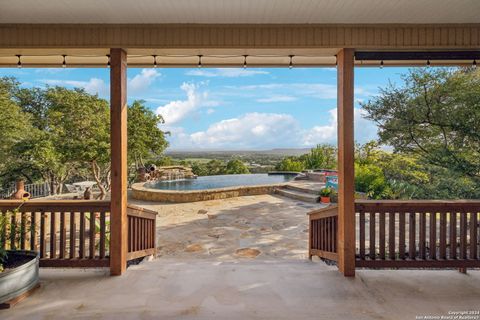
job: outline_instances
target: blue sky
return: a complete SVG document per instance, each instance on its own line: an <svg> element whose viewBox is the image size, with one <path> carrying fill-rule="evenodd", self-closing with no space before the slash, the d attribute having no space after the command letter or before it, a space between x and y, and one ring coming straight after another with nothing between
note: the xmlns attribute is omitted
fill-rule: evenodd
<svg viewBox="0 0 480 320"><path fill-rule="evenodd" d="M310 147L319 143L336 143L336 70L332 68L249 68L245 69L179 68L171 69L155 68L145 69L129 68L128 73L128 100L143 99L148 107L165 118L165 124L162 129L171 131L170 150L201 149L241 150L252 149L293 148ZM71 87L81 87L90 93L98 93L101 97L109 99L109 69L28 69L23 69L0 69L0 76L16 76L24 87L55 85ZM355 138L358 142L363 143L376 137L376 126L362 117L363 112L358 102L366 101L378 93L378 88L387 86L389 80L400 85L400 75L409 71L405 68L355 68L355 83L356 115Z"/></svg>

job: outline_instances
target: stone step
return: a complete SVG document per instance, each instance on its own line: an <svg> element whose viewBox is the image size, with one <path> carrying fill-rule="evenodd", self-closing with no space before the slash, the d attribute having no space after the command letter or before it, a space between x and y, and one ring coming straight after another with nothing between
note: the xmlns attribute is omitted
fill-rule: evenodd
<svg viewBox="0 0 480 320"><path fill-rule="evenodd" d="M305 193L319 195L319 190L315 190L306 186L297 185L293 184L286 184L284 187L284 188L295 191Z"/></svg>
<svg viewBox="0 0 480 320"><path fill-rule="evenodd" d="M306 202L316 203L319 202L319 196L309 193L301 192L289 189L283 188L277 188L276 190L275 188L275 193L289 198Z"/></svg>

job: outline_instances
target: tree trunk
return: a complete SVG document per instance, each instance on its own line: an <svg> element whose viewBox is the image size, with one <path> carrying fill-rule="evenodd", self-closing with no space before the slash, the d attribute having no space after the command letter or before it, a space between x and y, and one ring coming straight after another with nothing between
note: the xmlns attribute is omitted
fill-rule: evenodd
<svg viewBox="0 0 480 320"><path fill-rule="evenodd" d="M94 159L91 163L92 171L93 175L97 185L98 185L100 192L100 198L104 198L106 194L106 190L101 181L101 170L99 166L95 160Z"/></svg>

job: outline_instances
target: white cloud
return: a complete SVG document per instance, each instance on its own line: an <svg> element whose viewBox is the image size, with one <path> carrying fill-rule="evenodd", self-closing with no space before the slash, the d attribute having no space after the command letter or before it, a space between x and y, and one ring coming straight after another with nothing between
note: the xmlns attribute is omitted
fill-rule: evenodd
<svg viewBox="0 0 480 320"><path fill-rule="evenodd" d="M248 113L235 118L222 120L211 125L204 131L200 131L189 134L181 127L168 128L173 132L169 140L173 149L267 149L281 147L311 147L321 143L337 144L337 109L331 109L325 115L327 121L326 125L321 125L310 128L302 128L298 120L288 114L266 113ZM355 120L355 133L356 141L362 143L376 138L377 127L370 121L363 118L364 110L356 108L354 116Z"/></svg>
<svg viewBox="0 0 480 320"><path fill-rule="evenodd" d="M218 105L219 102L208 100L208 91L200 91L200 84L186 83L182 83L181 88L186 94L186 100L179 100L171 101L163 106L157 107L156 113L162 115L167 125L175 124L189 116L202 107L210 107Z"/></svg>
<svg viewBox="0 0 480 320"><path fill-rule="evenodd" d="M255 100L258 102L265 103L284 102L288 102L297 100L297 98L292 96L284 95L273 95L267 98L262 98Z"/></svg>
<svg viewBox="0 0 480 320"><path fill-rule="evenodd" d="M53 79L39 80L42 82L49 85L60 86L66 86L85 89L85 91L91 94L98 94L99 96L106 97L109 95L109 83L99 78L91 78L87 81L69 80L61 80ZM143 69L140 73L131 79L128 79L127 90L133 94L145 91L153 82L158 77L161 75L156 69ZM62 68L52 69L53 70L67 70Z"/></svg>
<svg viewBox="0 0 480 320"><path fill-rule="evenodd" d="M252 76L262 74L269 74L269 72L261 70L257 70L237 68L220 68L216 69L208 69L210 70L202 69L197 69L186 71L186 75L190 76L213 77L226 77L231 78Z"/></svg>
<svg viewBox="0 0 480 320"><path fill-rule="evenodd" d="M329 115L329 120L328 124L321 126L315 126L306 132L303 141L303 145L310 146L320 143L336 143L337 139L337 109L331 109L328 111ZM364 118L366 112L364 109L356 108L354 110L354 128L355 140L361 143L363 143L371 140L377 138L377 126L371 121Z"/></svg>
<svg viewBox="0 0 480 320"><path fill-rule="evenodd" d="M300 129L297 120L290 115L286 114L264 113L247 113L237 118L233 118L220 121L209 126L207 130L193 133L189 137L189 141L182 141L189 144L193 147L200 148L267 148L278 146L287 145L294 143Z"/></svg>
<svg viewBox="0 0 480 320"><path fill-rule="evenodd" d="M131 79L129 79L128 86L128 90L130 90L134 93L138 93L144 91L152 84L155 79L161 76L161 75L157 70L153 69L149 68L151 69L142 69L140 73L135 76Z"/></svg>

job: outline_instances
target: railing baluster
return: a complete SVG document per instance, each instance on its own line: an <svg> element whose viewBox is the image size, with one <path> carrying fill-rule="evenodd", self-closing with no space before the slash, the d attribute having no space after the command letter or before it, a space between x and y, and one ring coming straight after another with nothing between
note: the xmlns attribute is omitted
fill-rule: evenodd
<svg viewBox="0 0 480 320"><path fill-rule="evenodd" d="M457 257L457 228L456 224L457 220L457 215L456 211L451 211L450 214L450 240L450 259L456 259Z"/></svg>
<svg viewBox="0 0 480 320"><path fill-rule="evenodd" d="M76 257L76 214L73 210L71 213L70 211L70 250L69 255L70 259L75 259Z"/></svg>
<svg viewBox="0 0 480 320"><path fill-rule="evenodd" d="M429 258L432 259L436 259L436 212L437 211L433 210L430 213L430 217L429 236Z"/></svg>
<svg viewBox="0 0 480 320"><path fill-rule="evenodd" d="M425 212L421 212L419 218L419 255L422 260L426 260L426 214Z"/></svg>
<svg viewBox="0 0 480 320"><path fill-rule="evenodd" d="M95 247L96 227L96 216L95 212L91 211L90 213L89 234L89 258L94 260L95 256Z"/></svg>
<svg viewBox="0 0 480 320"><path fill-rule="evenodd" d="M365 258L365 213L362 211L360 211L359 216L359 234L360 240L359 238L360 244L359 253L360 259L364 260Z"/></svg>
<svg viewBox="0 0 480 320"><path fill-rule="evenodd" d="M99 255L101 259L105 258L105 250L106 230L106 213L102 211L100 214L100 230Z"/></svg>
<svg viewBox="0 0 480 320"><path fill-rule="evenodd" d="M0 244L2 249L6 249L7 239L6 237L7 233L7 225L8 224L4 223L2 229L1 236L2 236L0 240L1 244ZM2 213L2 218L3 220L8 219L7 214L4 210Z"/></svg>
<svg viewBox="0 0 480 320"><path fill-rule="evenodd" d="M472 211L470 214L470 247L469 258L472 259L477 259L478 256L477 253L478 229L477 231L478 226L477 213L476 211Z"/></svg>
<svg viewBox="0 0 480 320"><path fill-rule="evenodd" d="M50 259L55 259L56 257L56 212L52 211L51 213L50 211Z"/></svg>
<svg viewBox="0 0 480 320"><path fill-rule="evenodd" d="M21 250L25 250L26 248L26 244L27 226L27 222L26 224L27 216L26 218L27 213L25 212L21 212L21 216L20 237L20 246Z"/></svg>
<svg viewBox="0 0 480 320"><path fill-rule="evenodd" d="M65 212L63 211L61 212L60 213L60 245L59 258L63 259L65 258L66 248L66 227L65 222L66 224Z"/></svg>
<svg viewBox="0 0 480 320"><path fill-rule="evenodd" d="M31 214L30 234L30 250L35 251L37 251L36 244L36 231L37 223L36 225L37 213L34 211L32 211Z"/></svg>
<svg viewBox="0 0 480 320"><path fill-rule="evenodd" d="M399 212L399 258L403 260L404 258L405 260L405 212Z"/></svg>
<svg viewBox="0 0 480 320"><path fill-rule="evenodd" d="M386 243L385 230L385 212L380 212L379 215L379 251L380 259L383 260L385 259L385 247Z"/></svg>
<svg viewBox="0 0 480 320"><path fill-rule="evenodd" d="M412 213L409 213L409 254L408 252L409 259L416 259L416 215L414 212L410 212Z"/></svg>
<svg viewBox="0 0 480 320"><path fill-rule="evenodd" d="M466 259L466 248L467 238L466 240L467 234L466 230L467 228L467 217L466 219L467 212L462 211L461 213L460 211L460 259Z"/></svg>
<svg viewBox="0 0 480 320"><path fill-rule="evenodd" d="M12 250L16 250L16 235L17 229L16 212L12 212L11 215L10 219L11 219L10 226L11 230L10 233L10 249Z"/></svg>
<svg viewBox="0 0 480 320"><path fill-rule="evenodd" d="M46 222L47 216L45 212L41 212L40 217L40 258L46 258Z"/></svg>
<svg viewBox="0 0 480 320"><path fill-rule="evenodd" d="M439 258L442 259L446 259L446 212L441 212L440 215L440 231L439 235L440 237L439 242L440 240Z"/></svg>
<svg viewBox="0 0 480 320"><path fill-rule="evenodd" d="M369 255L370 259L374 260L376 256L376 249L375 244L376 246L375 236L376 232L375 228L376 220L376 215L374 211L370 212L369 225Z"/></svg>
<svg viewBox="0 0 480 320"><path fill-rule="evenodd" d="M394 261L395 257L395 223L396 217L395 212L389 212L389 259Z"/></svg>
<svg viewBox="0 0 480 320"><path fill-rule="evenodd" d="M85 258L85 212L81 211L83 212L80 212L80 221L79 240L79 258L81 258L81 259Z"/></svg>

